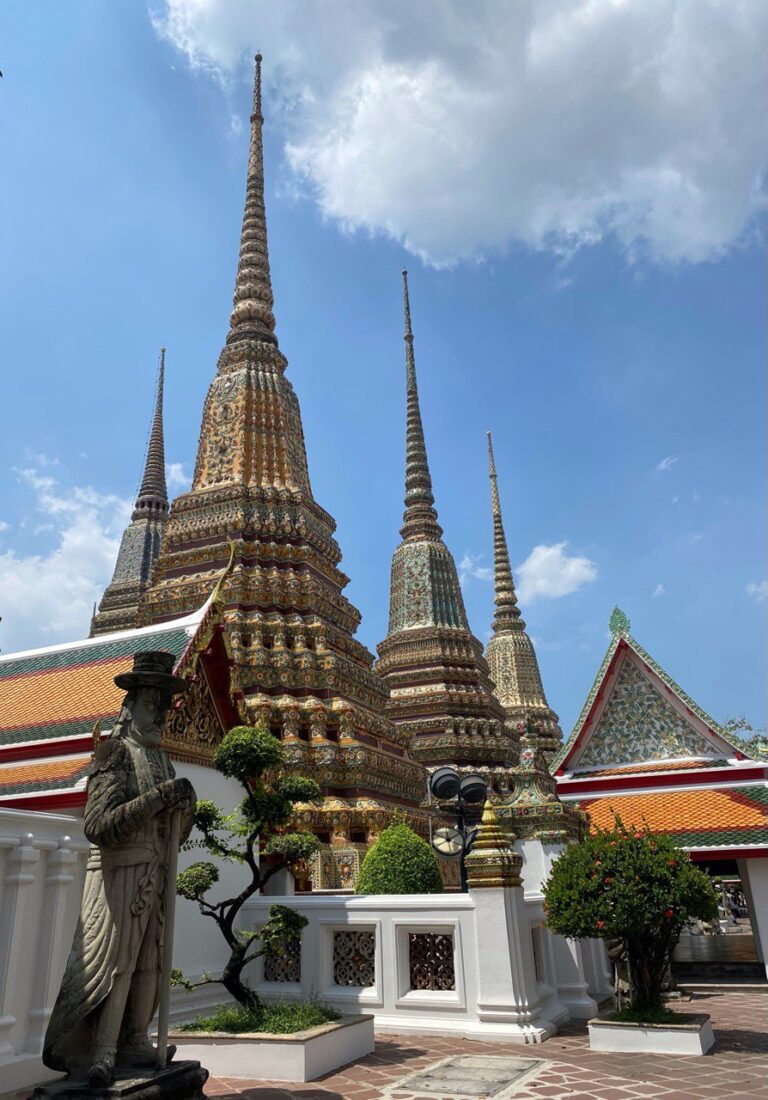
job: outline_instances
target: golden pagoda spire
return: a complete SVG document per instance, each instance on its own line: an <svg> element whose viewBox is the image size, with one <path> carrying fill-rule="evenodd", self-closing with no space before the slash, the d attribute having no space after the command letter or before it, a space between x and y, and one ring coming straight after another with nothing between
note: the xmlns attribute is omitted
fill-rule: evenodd
<svg viewBox="0 0 768 1100"><path fill-rule="evenodd" d="M539 741L541 749L550 756L558 749L562 736L557 716L548 705L534 648L518 606L501 511L491 433L488 431L489 470L493 525L495 606L492 635L486 647L486 656L497 697L503 706L509 719L521 729L531 719L540 726Z"/></svg>
<svg viewBox="0 0 768 1100"><path fill-rule="evenodd" d="M401 532L403 539L441 539L442 531L437 520L420 410L413 343L407 271L402 270L403 284L405 330L404 334L406 367L406 445L405 510Z"/></svg>
<svg viewBox="0 0 768 1100"><path fill-rule="evenodd" d="M273 297L269 265L264 190L263 145L263 121L261 95L261 69L262 55L258 52L255 56L255 73L252 112L250 116L250 139L245 206L241 235L239 258L227 345L249 337L277 344L274 334Z"/></svg>
<svg viewBox="0 0 768 1100"><path fill-rule="evenodd" d="M525 624L521 616L515 591L504 527L499 496L491 433L487 433L492 506L494 553L494 581L495 611L493 625L494 633L512 629L525 630Z"/></svg>

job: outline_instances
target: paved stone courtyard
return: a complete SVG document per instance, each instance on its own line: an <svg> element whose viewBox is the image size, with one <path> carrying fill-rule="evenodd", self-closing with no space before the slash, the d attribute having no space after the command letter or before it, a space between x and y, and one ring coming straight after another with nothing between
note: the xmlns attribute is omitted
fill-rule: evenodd
<svg viewBox="0 0 768 1100"><path fill-rule="evenodd" d="M430 1085L429 1091L415 1092L411 1082L398 1089L396 1084L448 1058L487 1056L539 1060L543 1063L495 1095L523 1100L538 1098L577 1100L629 1100L640 1097L662 1097L666 1100L703 1100L708 1097L735 1100L768 1096L768 994L715 993L699 995L680 1009L710 1013L717 1041L709 1054L700 1058L659 1055L593 1053L589 1049L585 1025L572 1024L544 1044L524 1048L516 1044L488 1043L437 1037L385 1035L378 1038L376 1052L355 1064L310 1083L293 1085L282 1082L211 1079L204 1090L211 1097L253 1100L285 1100L289 1097L300 1097L304 1100L375 1100L406 1100L414 1096L428 1096L433 1100L442 1095Z"/></svg>

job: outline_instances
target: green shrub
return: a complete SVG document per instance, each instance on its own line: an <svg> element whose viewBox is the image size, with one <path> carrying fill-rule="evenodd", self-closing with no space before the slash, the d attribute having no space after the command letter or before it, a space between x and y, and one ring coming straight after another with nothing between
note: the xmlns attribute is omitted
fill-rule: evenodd
<svg viewBox="0 0 768 1100"><path fill-rule="evenodd" d="M221 1005L212 1016L198 1017L180 1028L184 1031L227 1032L232 1034L252 1032L263 1032L271 1034L289 1034L301 1031L340 1019L340 1013L319 1002L310 1000L295 1002L282 1001L274 1004L262 1005L256 1010L248 1009L240 1005Z"/></svg>
<svg viewBox="0 0 768 1100"><path fill-rule="evenodd" d="M600 830L569 848L556 860L544 889L547 924L552 933L571 938L596 937L621 941L627 956L634 1007L645 1012L661 1005L661 991L668 962L684 926L692 918L711 920L717 913L716 895L707 875L694 867L686 853L676 848L670 836L625 827L617 816L613 830Z"/></svg>
<svg viewBox="0 0 768 1100"><path fill-rule="evenodd" d="M442 893L443 885L437 858L429 844L405 824L396 824L384 830L378 840L368 852L363 860L355 891L360 894L403 894Z"/></svg>

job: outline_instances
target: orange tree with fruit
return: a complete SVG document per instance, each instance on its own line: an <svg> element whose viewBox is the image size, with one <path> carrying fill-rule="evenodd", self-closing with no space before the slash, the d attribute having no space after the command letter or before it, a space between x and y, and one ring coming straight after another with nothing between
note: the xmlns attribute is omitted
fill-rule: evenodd
<svg viewBox="0 0 768 1100"><path fill-rule="evenodd" d="M708 876L693 865L687 853L677 848L668 834L652 834L648 828L627 828L617 816L612 830L596 830L579 843L567 848L554 864L544 890L547 925L553 933L570 938L600 938L620 941L628 962L633 1008L642 1013L658 1010L667 967L683 928L691 919L711 920L717 913L716 893Z"/></svg>

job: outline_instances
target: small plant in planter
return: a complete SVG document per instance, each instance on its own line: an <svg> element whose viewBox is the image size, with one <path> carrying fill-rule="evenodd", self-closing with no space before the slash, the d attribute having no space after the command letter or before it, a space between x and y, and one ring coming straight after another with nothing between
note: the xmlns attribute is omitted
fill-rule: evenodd
<svg viewBox="0 0 768 1100"><path fill-rule="evenodd" d="M244 798L235 812L226 815L211 801L197 801L194 821L203 839L191 841L217 857L243 865L245 885L237 895L219 902L208 901L208 893L219 880L219 870L213 862L197 862L177 876L177 894L198 903L201 912L217 924L231 953L219 980L206 975L193 983L176 969L171 980L189 989L219 981L255 1023L264 1009L256 993L243 980L243 970L254 960L265 955L284 956L298 939L308 920L288 907L273 905L269 911L269 920L259 932L243 931L235 926L243 905L279 871L307 861L320 846L314 835L299 831L274 833L288 824L297 803L319 802L322 794L316 781L300 776L282 774L283 753L281 743L264 727L237 726L224 736L214 755L213 765L222 775L235 779L243 786ZM264 870L259 863L259 854L274 857Z"/></svg>
<svg viewBox="0 0 768 1100"><path fill-rule="evenodd" d="M355 887L357 894L402 894L443 893L443 884L437 858L429 844L405 823L397 823L383 830L378 840L365 855Z"/></svg>
<svg viewBox="0 0 768 1100"><path fill-rule="evenodd" d="M677 848L667 834L652 834L647 827L640 829L626 828L617 816L612 830L599 830L565 851L554 864L544 890L547 925L553 933L570 938L597 938L619 941L628 964L631 1004L623 1018L659 1024L666 1012L661 997L666 972L672 952L685 925L692 919L710 920L717 912L716 895L708 876L693 865L686 853Z"/></svg>

